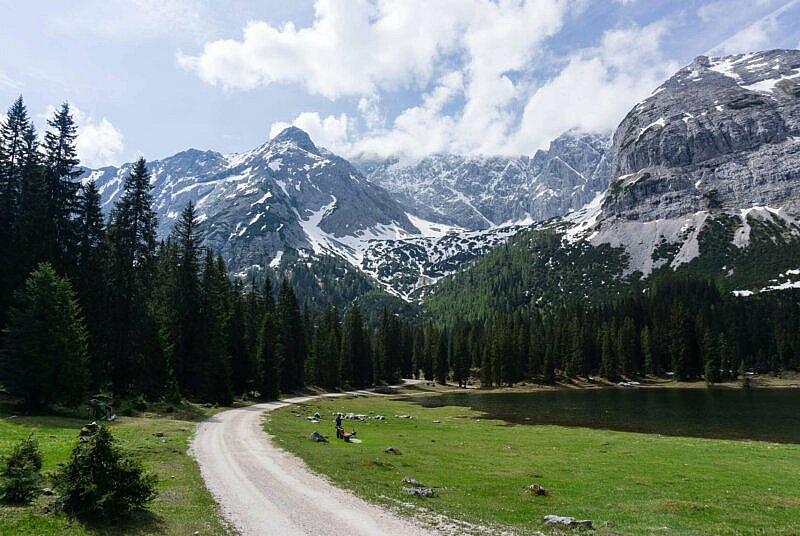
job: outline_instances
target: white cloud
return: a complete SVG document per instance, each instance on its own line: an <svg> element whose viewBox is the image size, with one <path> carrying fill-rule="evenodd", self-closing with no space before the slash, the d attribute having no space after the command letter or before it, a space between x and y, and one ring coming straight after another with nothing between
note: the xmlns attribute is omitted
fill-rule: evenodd
<svg viewBox="0 0 800 536"><path fill-rule="evenodd" d="M293 125L307 132L315 144L343 153L348 152L348 140L351 121L347 115L343 113L338 116L329 115L323 119L317 112L303 112L290 123L276 122L270 128L270 139L286 128Z"/></svg>
<svg viewBox="0 0 800 536"><path fill-rule="evenodd" d="M82 165L91 168L96 168L109 165L119 164L124 149L123 136L122 132L117 128L105 117L98 119L89 114L85 113L70 103L70 111L77 127L76 150ZM44 115L39 119L48 119L52 118L57 109L55 105L50 105Z"/></svg>
<svg viewBox="0 0 800 536"><path fill-rule="evenodd" d="M395 154L417 157L434 152L501 154L530 154L566 130L606 131L613 129L632 106L645 97L679 66L664 57L660 43L670 30L669 22L661 21L643 27L631 26L605 31L596 46L575 52L556 64L556 73L541 79L553 66L546 40L557 34L568 17L586 5L581 2L459 0L390 2L361 0L346 5L332 0L318 0L315 5L316 18L310 27L298 29L290 23L279 29L264 23L249 23L242 41L219 41L208 43L198 56L179 56L179 61L205 81L229 89L245 90L274 83L301 84L307 91L334 99L344 96L359 96L354 114L322 117L316 112L302 112L294 120L273 125L271 135L291 123L307 131L321 145L346 156L383 156ZM388 117L381 106L397 88L410 87L419 92L420 102Z"/></svg>
<svg viewBox="0 0 800 536"><path fill-rule="evenodd" d="M665 60L658 45L670 26L662 21L641 28L635 27L607 31L598 46L575 54L560 73L533 93L525 108L519 130L513 135L511 145L516 151L527 153L542 146L565 130L576 128L586 131L612 130L636 102L642 100L679 67L677 63Z"/></svg>
<svg viewBox="0 0 800 536"><path fill-rule="evenodd" d="M791 0L763 17L742 29L710 50L709 55L726 55L750 52L762 50L774 41L774 37L785 29L794 32L797 13L793 11L800 5L800 0ZM707 22L718 15L717 2L706 9L698 12L703 20ZM762 0L759 4L766 4L771 3Z"/></svg>
<svg viewBox="0 0 800 536"><path fill-rule="evenodd" d="M370 96L380 91L411 87L424 87L437 76L443 62L453 54L466 53L469 57L466 69L479 76L496 71L505 65L514 68L529 55L531 45L541 40L554 27L558 27L566 11L567 1L530 0L522 3L512 0L415 0L371 2L367 0L317 0L314 5L315 19L310 27L298 28L290 22L279 28L264 22L251 22L245 27L241 41L221 40L207 43L199 55L178 54L178 63L196 73L205 82L225 88L247 90L275 83L294 83L303 85L307 91L333 99L349 95Z"/></svg>

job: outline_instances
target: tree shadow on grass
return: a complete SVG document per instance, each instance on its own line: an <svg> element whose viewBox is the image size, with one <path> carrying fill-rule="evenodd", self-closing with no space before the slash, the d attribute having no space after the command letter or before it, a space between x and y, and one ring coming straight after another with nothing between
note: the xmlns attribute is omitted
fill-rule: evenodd
<svg viewBox="0 0 800 536"><path fill-rule="evenodd" d="M160 534L164 532L166 528L166 522L164 517L149 511L137 511L119 519L79 519L80 523L89 531L96 534L105 536L122 535L133 535Z"/></svg>

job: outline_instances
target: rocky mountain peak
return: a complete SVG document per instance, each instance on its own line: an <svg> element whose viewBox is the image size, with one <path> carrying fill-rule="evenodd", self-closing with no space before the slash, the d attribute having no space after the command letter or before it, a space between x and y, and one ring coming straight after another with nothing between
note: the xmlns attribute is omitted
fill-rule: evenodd
<svg viewBox="0 0 800 536"><path fill-rule="evenodd" d="M272 147L289 144L316 155L320 154L319 150L306 132L299 128L294 126L290 126L271 139L268 145Z"/></svg>
<svg viewBox="0 0 800 536"><path fill-rule="evenodd" d="M699 57L680 70L629 112L616 131L613 144L612 181L604 208L607 214L631 220L651 220L676 217L701 210L742 206L745 200L753 204L800 208L800 200L786 185L800 176L797 164L800 153L800 50L772 50L717 58Z"/></svg>

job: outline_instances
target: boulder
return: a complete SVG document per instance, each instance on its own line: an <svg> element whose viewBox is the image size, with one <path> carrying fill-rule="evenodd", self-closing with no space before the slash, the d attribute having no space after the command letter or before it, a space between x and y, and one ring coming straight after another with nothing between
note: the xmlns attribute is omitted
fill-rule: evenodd
<svg viewBox="0 0 800 536"><path fill-rule="evenodd" d="M409 415L396 415L396 418L405 419L410 419L413 417Z"/></svg>
<svg viewBox="0 0 800 536"><path fill-rule="evenodd" d="M389 447L384 450L384 452L388 454L399 455L402 453L397 449L393 447Z"/></svg>
<svg viewBox="0 0 800 536"><path fill-rule="evenodd" d="M385 416L379 415L377 415L373 418L376 420L385 420Z"/></svg>
<svg viewBox="0 0 800 536"><path fill-rule="evenodd" d="M425 487L424 484L423 484L412 477L409 476L402 479L401 483L416 487Z"/></svg>
<svg viewBox="0 0 800 536"><path fill-rule="evenodd" d="M546 496L550 493L542 486L538 484L532 484L526 487L526 492L539 496Z"/></svg>
<svg viewBox="0 0 800 536"><path fill-rule="evenodd" d="M543 522L548 525L557 525L569 527L584 527L592 530L592 520L578 520L573 517L553 515L547 515L543 517Z"/></svg>
<svg viewBox="0 0 800 536"><path fill-rule="evenodd" d="M434 492L431 488L417 487L403 487L402 491L411 495L425 497L434 497Z"/></svg>
<svg viewBox="0 0 800 536"><path fill-rule="evenodd" d="M309 439L310 440L317 442L326 442L329 440L324 436L316 431L315 431L310 434Z"/></svg>

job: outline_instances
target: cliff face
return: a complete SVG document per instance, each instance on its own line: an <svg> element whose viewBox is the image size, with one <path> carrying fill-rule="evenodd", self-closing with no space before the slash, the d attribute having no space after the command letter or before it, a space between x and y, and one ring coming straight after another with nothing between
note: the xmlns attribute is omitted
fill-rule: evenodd
<svg viewBox="0 0 800 536"><path fill-rule="evenodd" d="M704 210L767 206L780 207L791 212L800 211L800 197L795 186L800 178L800 50L774 50L722 58L699 57L664 83L648 98L633 108L619 126L613 137L611 183L603 207L603 216L645 221L677 217Z"/></svg>
<svg viewBox="0 0 800 536"><path fill-rule="evenodd" d="M355 162L369 180L383 187L412 212L427 220L471 230L485 229L504 224L528 220L536 222L562 216L584 206L607 187L610 174L609 136L568 131L552 141L548 150L539 150L532 156L507 157L501 156L474 157L448 154L433 155L410 164L402 164L397 159Z"/></svg>

